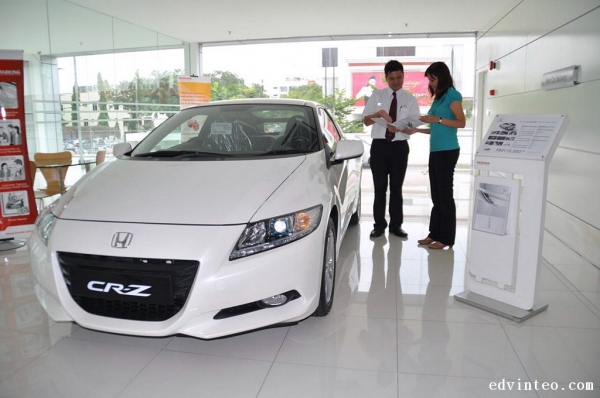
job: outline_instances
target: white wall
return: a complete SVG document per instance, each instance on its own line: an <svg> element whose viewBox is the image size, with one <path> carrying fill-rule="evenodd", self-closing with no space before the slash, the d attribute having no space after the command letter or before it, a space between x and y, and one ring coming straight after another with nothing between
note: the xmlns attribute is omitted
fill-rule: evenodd
<svg viewBox="0 0 600 398"><path fill-rule="evenodd" d="M476 71L485 74L491 60L499 62L499 69L487 72L484 97L483 130L477 133L486 133L489 115L504 114L567 114L570 122L565 134L550 165L547 196L546 229L595 265L600 267L600 141L600 0L525 0L516 2L514 7L490 23L491 29L478 33ZM573 65L580 65L579 86L546 91L541 90L542 74ZM496 90L496 95L492 97L488 94L490 89Z"/></svg>

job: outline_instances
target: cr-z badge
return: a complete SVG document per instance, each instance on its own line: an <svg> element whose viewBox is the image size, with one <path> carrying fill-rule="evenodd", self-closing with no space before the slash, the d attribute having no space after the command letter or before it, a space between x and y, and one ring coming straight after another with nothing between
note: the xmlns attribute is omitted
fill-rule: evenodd
<svg viewBox="0 0 600 398"><path fill-rule="evenodd" d="M147 297L152 295L149 293L141 293L151 288L153 286L144 285L140 285L132 284L127 286L117 283L108 282L100 281L90 281L87 285L88 289L93 291L102 292L106 293L111 291L111 290L119 294L132 296Z"/></svg>
<svg viewBox="0 0 600 398"><path fill-rule="evenodd" d="M117 232L113 235L112 239L111 246L115 248L126 248L130 245L133 236L132 233L124 232Z"/></svg>

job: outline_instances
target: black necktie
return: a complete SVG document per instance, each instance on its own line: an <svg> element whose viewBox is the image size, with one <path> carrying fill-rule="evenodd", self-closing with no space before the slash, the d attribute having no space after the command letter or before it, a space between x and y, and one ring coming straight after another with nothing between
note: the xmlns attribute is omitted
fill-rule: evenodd
<svg viewBox="0 0 600 398"><path fill-rule="evenodd" d="M393 92L393 97L389 111L389 114L392 120L392 122L396 122L397 105L396 92ZM387 141L393 141L395 134L387 129L386 128L386 132L385 137Z"/></svg>

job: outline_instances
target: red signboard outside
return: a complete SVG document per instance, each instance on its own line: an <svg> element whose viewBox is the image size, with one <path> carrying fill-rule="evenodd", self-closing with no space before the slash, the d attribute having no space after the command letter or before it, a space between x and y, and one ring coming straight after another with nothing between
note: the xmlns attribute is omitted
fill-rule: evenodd
<svg viewBox="0 0 600 398"><path fill-rule="evenodd" d="M352 91L353 97L357 99L355 106L363 106L366 104L365 100L369 97L371 92L375 89L381 89L387 87L385 79L385 75L383 71L375 72L354 72L352 75ZM428 79L424 76L424 72L416 71L407 71L405 74L403 89L411 93L417 98L419 106L427 107L431 105L432 99L428 90Z"/></svg>
<svg viewBox="0 0 600 398"><path fill-rule="evenodd" d="M24 82L23 51L0 50L0 240L15 238L27 238L33 230L33 225L37 215L36 203L33 191L33 183L30 171L25 128Z"/></svg>

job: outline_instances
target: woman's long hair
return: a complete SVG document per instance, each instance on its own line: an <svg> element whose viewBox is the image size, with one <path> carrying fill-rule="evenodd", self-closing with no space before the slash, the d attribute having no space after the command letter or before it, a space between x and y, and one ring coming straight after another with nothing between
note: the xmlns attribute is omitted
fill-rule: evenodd
<svg viewBox="0 0 600 398"><path fill-rule="evenodd" d="M438 81L435 93L429 84L428 86L428 90L431 96L436 99L440 99L447 91L450 87L454 87L453 80L449 69L445 63L441 62L434 62L427 68L424 74L426 77L431 76L436 77Z"/></svg>

